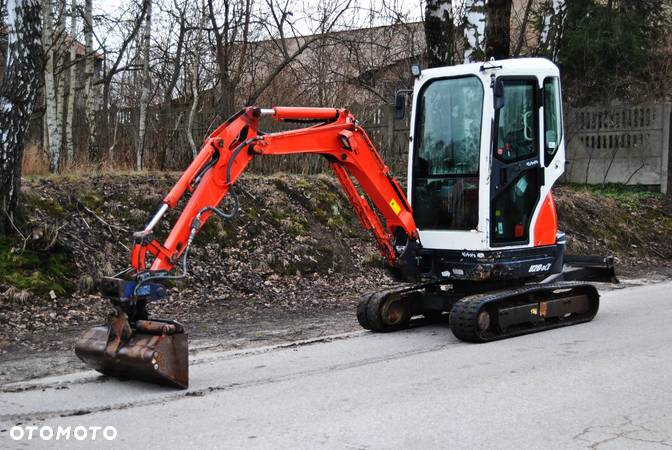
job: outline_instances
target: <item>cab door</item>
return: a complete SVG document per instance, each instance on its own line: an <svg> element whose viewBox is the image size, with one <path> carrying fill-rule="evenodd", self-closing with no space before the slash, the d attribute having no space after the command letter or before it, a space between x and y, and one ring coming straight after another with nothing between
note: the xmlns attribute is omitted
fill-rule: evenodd
<svg viewBox="0 0 672 450"><path fill-rule="evenodd" d="M534 77L500 77L497 81L496 88L499 106L495 113L494 128L492 147L491 188L490 235L491 246L521 246L529 243L530 235L530 223L538 202L543 173L540 169L539 96L538 80Z"/></svg>

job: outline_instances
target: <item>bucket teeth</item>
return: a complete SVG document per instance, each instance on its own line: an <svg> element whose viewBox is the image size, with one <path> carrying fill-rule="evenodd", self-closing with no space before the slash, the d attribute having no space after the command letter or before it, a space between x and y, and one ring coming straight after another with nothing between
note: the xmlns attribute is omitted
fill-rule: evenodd
<svg viewBox="0 0 672 450"><path fill-rule="evenodd" d="M130 379L136 379L183 389L188 387L188 338L181 324L171 321L146 320L137 322L133 331L123 311L109 318L108 324L90 328L81 335L75 346L75 353L83 361L96 370L106 375Z"/></svg>

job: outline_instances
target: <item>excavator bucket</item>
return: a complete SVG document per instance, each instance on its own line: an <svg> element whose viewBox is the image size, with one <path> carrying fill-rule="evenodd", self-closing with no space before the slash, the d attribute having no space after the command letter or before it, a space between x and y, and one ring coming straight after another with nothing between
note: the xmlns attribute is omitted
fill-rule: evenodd
<svg viewBox="0 0 672 450"><path fill-rule="evenodd" d="M166 320L139 320L131 322L125 312L119 306L115 306L115 313L109 317L107 324L93 327L85 331L76 342L75 353L81 360L94 369L104 374L124 379L135 379L183 389L188 388L188 336L179 322Z"/></svg>
<svg viewBox="0 0 672 450"><path fill-rule="evenodd" d="M188 388L188 336L177 322L138 321L136 327L126 339L121 339L117 334L118 326L112 323L93 327L84 332L76 343L75 352L80 359L96 370L106 375L129 379L136 379L183 389ZM124 320L118 316L115 321Z"/></svg>

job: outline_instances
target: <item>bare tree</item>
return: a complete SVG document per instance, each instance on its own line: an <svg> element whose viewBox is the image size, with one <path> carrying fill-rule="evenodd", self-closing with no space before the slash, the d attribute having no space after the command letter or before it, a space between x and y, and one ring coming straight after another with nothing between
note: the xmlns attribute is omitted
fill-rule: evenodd
<svg viewBox="0 0 672 450"><path fill-rule="evenodd" d="M54 167L52 172L58 172L61 168L63 156L62 156L64 129L65 99L66 90L65 89L65 73L66 73L64 61L65 51L65 21L67 4L65 0L57 0L58 15L55 24L55 30L56 34L54 42L55 59L58 63L56 67L56 111L57 131L58 135L57 140L57 147L55 147Z"/></svg>
<svg viewBox="0 0 672 450"><path fill-rule="evenodd" d="M172 0L172 9L169 9L165 12L175 21L170 23L170 32L167 34L168 42L161 54L161 60L165 62L163 75L157 81L166 85L163 88L163 101L165 105L170 104L175 90L178 84L183 63L184 48L188 32L192 30L188 20L187 9L193 8L193 3L188 0L183 0L181 5L178 0ZM173 36L176 36L175 49L174 55L170 53L171 44ZM177 30L174 29L176 24Z"/></svg>
<svg viewBox="0 0 672 450"><path fill-rule="evenodd" d="M535 1L533 0L526 0L522 14L517 16L520 18L514 26L518 34L513 48L511 54L512 56L517 57L521 55L523 48L523 46L527 44L527 40L531 15Z"/></svg>
<svg viewBox="0 0 672 450"><path fill-rule="evenodd" d="M96 101L94 89L94 81L95 59L93 44L93 0L85 0L84 17L85 58L84 81L84 92L85 114L88 142L88 153L90 161L96 161L99 157L96 135L97 131L96 126Z"/></svg>
<svg viewBox="0 0 672 450"><path fill-rule="evenodd" d="M225 117L231 115L235 110L235 93L244 72L244 65L246 60L252 16L252 0L244 0L239 2L223 1L223 8L219 8L212 0L207 0L208 14L211 25L211 31L213 36L217 63L219 70L218 75L221 109ZM222 17L222 23L219 22L218 17Z"/></svg>
<svg viewBox="0 0 672 450"><path fill-rule="evenodd" d="M45 56L44 75L44 90L46 114L44 123L46 128L44 145L47 149L50 172L58 172L60 165L62 137L62 101L59 106L59 87L62 93L62 84L59 86L59 61L60 49L58 45L62 38L63 34L60 23L63 23L61 13L55 26L54 22L56 1L52 0L43 0L42 10L43 14L43 29L42 33L43 51Z"/></svg>
<svg viewBox="0 0 672 450"><path fill-rule="evenodd" d="M139 108L139 113L138 136L136 146L136 170L142 170L143 166L144 146L145 143L147 110L150 98L151 80L149 68L150 68L150 56L151 36L152 18L151 14L152 6L152 0L147 0L147 7L145 17L145 25L142 42L143 68L142 90Z"/></svg>
<svg viewBox="0 0 672 450"><path fill-rule="evenodd" d="M41 71L42 48L41 43L41 8L39 0L11 0L7 2L9 35L8 44L8 63L0 87L0 234L8 235L18 231L17 224L20 220L20 202L21 165L23 153L24 139L33 109Z"/></svg>
<svg viewBox="0 0 672 450"><path fill-rule="evenodd" d="M188 117L186 131L187 137L192 153L194 159L199 151L193 138L193 125L199 102L200 82L200 56L202 52L203 30L207 17L205 7L203 7L198 26L195 31L195 36L192 43L192 49L190 66L190 88L192 99Z"/></svg>
<svg viewBox="0 0 672 450"><path fill-rule="evenodd" d="M69 74L68 79L69 83L68 90L68 97L67 107L65 115L65 143L64 148L68 165L72 166L74 162L74 149L73 134L74 112L76 90L77 74L76 56L77 15L77 0L71 0L70 22L69 61Z"/></svg>
<svg viewBox="0 0 672 450"><path fill-rule="evenodd" d="M92 82L91 88L102 85L102 93L100 109L104 124L103 130L99 130L96 136L89 135L89 139L109 137L109 133L117 133L117 123L112 125L111 103L112 87L114 81L117 76L142 67L135 64L136 58L132 58L131 62L127 61L129 48L135 40L144 22L148 4L148 0L143 0L139 5L132 3L115 17L111 17L106 31L116 36L113 45L107 46L106 42L98 41L104 56L104 69L99 79ZM87 117L91 117L95 122L95 107L98 102L96 97L92 97L91 110L87 109ZM116 134L109 139L104 139L111 144L108 150L111 156L114 151ZM91 96L95 95L92 89ZM94 53L93 57L98 57ZM96 159L101 155L96 155Z"/></svg>
<svg viewBox="0 0 672 450"><path fill-rule="evenodd" d="M307 55L314 57L299 59L305 69L293 80L294 84L306 84L305 88L296 95L300 100L308 93L314 93L308 100L316 98L319 103L325 105L341 104L346 105L352 104L354 99L359 105L390 103L396 90L400 88L407 88L413 83L408 66L413 63L420 63L424 56L425 42L425 35L422 24L409 22L403 17L390 11L386 16L379 17L367 26L344 32L334 33L313 47ZM381 21L394 21L389 25L377 26ZM343 57L333 57L340 53ZM344 89L350 86L356 89Z"/></svg>
<svg viewBox="0 0 672 450"><path fill-rule="evenodd" d="M247 104L253 104L293 62L309 48L320 41L324 35L330 33L343 14L350 6L353 0L322 0L312 12L303 11L303 16L310 24L311 32L305 35L300 32L293 10L296 6L291 0L263 0L263 3L255 4L250 0L235 3L225 0L219 9L213 0L207 0L211 36L214 42L221 110L224 115L229 115L235 111L241 84L244 80L248 89L243 101Z"/></svg>
<svg viewBox="0 0 672 450"><path fill-rule="evenodd" d="M292 21L291 0L284 0L280 2L273 0L266 0L266 7L271 20L262 17L261 23L265 24L266 30L270 36L274 46L282 56L274 61L274 67L269 69L257 84L256 82L247 97L246 104L250 105L255 103L260 95L267 89L278 75L312 45L320 41L323 36L329 34L342 15L349 7L352 0L337 1L333 3L324 3L319 6L316 20L317 24L315 31L311 36L305 37L299 34L295 25Z"/></svg>

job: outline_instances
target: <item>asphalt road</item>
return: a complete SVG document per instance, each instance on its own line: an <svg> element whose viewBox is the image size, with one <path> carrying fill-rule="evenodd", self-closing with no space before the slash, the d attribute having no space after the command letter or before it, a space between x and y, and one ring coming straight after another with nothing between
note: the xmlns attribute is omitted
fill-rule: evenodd
<svg viewBox="0 0 672 450"><path fill-rule="evenodd" d="M591 323L480 345L459 343L444 324L385 335L364 332L310 344L223 353L201 351L192 356L190 390L179 391L133 382L100 379L92 371L3 387L0 398L0 448L68 448L72 446L122 448L328 448L544 448L663 448L672 446L672 283L666 283L604 292L600 314ZM85 441L41 441L35 433L32 440L13 441L8 429L20 423L22 427L115 426L117 438L110 442L100 436L92 443L90 427Z"/></svg>

